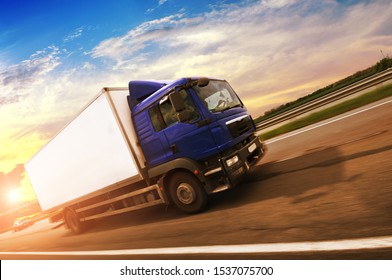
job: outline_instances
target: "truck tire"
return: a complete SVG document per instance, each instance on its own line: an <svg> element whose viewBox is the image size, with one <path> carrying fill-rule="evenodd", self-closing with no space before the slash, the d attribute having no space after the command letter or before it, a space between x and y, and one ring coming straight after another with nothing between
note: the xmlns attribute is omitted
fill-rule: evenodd
<svg viewBox="0 0 392 280"><path fill-rule="evenodd" d="M170 198L177 208L187 213L197 213L203 211L207 206L208 198L206 193L200 181L192 174L185 172L178 172L173 175L170 180L168 189L169 189Z"/></svg>
<svg viewBox="0 0 392 280"><path fill-rule="evenodd" d="M84 223L81 221L74 210L67 208L64 213L64 217L66 225L70 231L71 230L74 234L79 234L83 232L85 229Z"/></svg>

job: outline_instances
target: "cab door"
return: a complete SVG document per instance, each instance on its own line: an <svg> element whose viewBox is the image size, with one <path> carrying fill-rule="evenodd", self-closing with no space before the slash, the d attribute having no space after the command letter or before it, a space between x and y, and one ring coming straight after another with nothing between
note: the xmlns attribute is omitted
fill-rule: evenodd
<svg viewBox="0 0 392 280"><path fill-rule="evenodd" d="M178 115L173 107L169 98L167 97L161 100L160 105L160 109L166 128L163 130L169 147L169 152L171 159L182 158L189 158L197 161L205 158L215 151L216 145L208 125L200 125L200 121L204 119L201 112L197 106L191 93L185 90L181 90L180 93L186 108L188 117L186 121L179 121Z"/></svg>

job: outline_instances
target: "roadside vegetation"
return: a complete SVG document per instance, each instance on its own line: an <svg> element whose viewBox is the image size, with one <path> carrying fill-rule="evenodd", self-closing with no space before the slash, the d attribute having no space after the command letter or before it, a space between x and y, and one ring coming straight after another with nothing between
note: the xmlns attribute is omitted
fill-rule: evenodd
<svg viewBox="0 0 392 280"><path fill-rule="evenodd" d="M307 126L352 110L376 101L392 96L392 84L387 85L366 93L362 95L352 99L343 102L334 106L298 119L283 125L277 128L263 134L259 136L265 140Z"/></svg>
<svg viewBox="0 0 392 280"><path fill-rule="evenodd" d="M330 93L350 85L361 80L392 67L392 59L388 56L382 59L374 65L366 69L359 71L352 75L334 83L316 91L308 95L282 105L265 112L264 115L259 117L255 119L255 123L257 123L283 113L294 108L302 105Z"/></svg>

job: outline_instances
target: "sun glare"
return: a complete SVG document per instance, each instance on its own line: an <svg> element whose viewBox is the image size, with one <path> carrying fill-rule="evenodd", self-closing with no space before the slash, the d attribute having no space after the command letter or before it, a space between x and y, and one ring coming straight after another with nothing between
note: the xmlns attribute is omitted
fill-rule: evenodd
<svg viewBox="0 0 392 280"><path fill-rule="evenodd" d="M8 198L11 203L14 203L19 202L19 201L21 197L20 193L18 189L13 189L8 192Z"/></svg>

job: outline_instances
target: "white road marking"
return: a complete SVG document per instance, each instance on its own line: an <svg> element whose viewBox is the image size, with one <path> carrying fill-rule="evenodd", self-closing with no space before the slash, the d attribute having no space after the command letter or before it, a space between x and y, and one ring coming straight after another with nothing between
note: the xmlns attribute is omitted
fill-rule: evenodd
<svg viewBox="0 0 392 280"><path fill-rule="evenodd" d="M347 115L342 116L319 124L296 131L287 135L284 135L280 137L278 137L274 139L265 141L266 144L270 144L287 138L306 132L315 129L329 124L346 118L356 115L375 108L386 104L392 102L392 100L389 100L382 103L363 109L359 111L354 112Z"/></svg>
<svg viewBox="0 0 392 280"><path fill-rule="evenodd" d="M353 250L378 249L385 248L392 248L392 236L367 238L331 241L307 242L278 243L262 244L228 245L207 246L193 247L178 247L162 248L140 249L107 250L89 251L70 251L48 252L0 252L0 256L14 255L28 255L32 256L36 255L45 256L114 256L137 255L175 255L214 254L244 254L267 253L279 253L332 251Z"/></svg>

